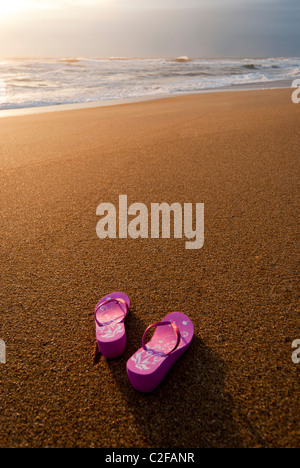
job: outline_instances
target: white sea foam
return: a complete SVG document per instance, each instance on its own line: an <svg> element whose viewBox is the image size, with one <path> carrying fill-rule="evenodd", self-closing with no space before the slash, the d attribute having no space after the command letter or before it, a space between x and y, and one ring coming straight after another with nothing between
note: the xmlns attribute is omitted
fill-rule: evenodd
<svg viewBox="0 0 300 468"><path fill-rule="evenodd" d="M58 59L22 59L0 60L0 80L5 83L6 97L0 103L0 109L12 109L45 106L60 104L85 103L122 99L143 97L155 97L217 89L246 85L267 87L276 82L280 85L285 80L292 81L300 76L300 58L236 59L193 59L183 56L181 57L152 59L130 58L124 57L94 58L69 57Z"/></svg>

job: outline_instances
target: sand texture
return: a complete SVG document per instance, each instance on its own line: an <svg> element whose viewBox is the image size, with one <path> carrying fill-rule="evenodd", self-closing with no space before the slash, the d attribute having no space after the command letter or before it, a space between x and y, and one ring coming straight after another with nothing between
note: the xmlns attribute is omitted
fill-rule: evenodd
<svg viewBox="0 0 300 468"><path fill-rule="evenodd" d="M0 407L0 447L295 447L300 445L299 365L292 363L292 342L299 337L298 248L300 121L300 107L291 102L291 89L198 95L105 108L7 118L0 119L1 247L0 337L7 344L7 363L0 365L1 392ZM186 250L182 239L100 240L96 234L96 208L101 201L117 204L119 194L127 194L129 203L205 203L205 244L202 250ZM192 346L171 371L165 381L150 395L139 394L131 387L126 374L126 360L139 348L144 328L173 311L182 311L193 320L196 332ZM128 347L123 357L109 362L96 352L93 309L100 298L116 289L129 294L132 305L126 324Z"/></svg>

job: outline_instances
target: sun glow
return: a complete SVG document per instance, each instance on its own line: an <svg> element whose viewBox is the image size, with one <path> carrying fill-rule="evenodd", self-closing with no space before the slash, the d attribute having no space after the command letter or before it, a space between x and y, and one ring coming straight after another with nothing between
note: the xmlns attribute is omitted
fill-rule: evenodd
<svg viewBox="0 0 300 468"><path fill-rule="evenodd" d="M51 10L69 8L81 6L87 7L88 6L102 6L112 5L114 2L114 0L0 0L0 21L3 16L8 14L15 13L23 11L46 10Z"/></svg>
<svg viewBox="0 0 300 468"><path fill-rule="evenodd" d="M26 0L0 0L0 17L5 14L9 14L12 13L17 12L25 8L27 3Z"/></svg>
<svg viewBox="0 0 300 468"><path fill-rule="evenodd" d="M8 15L13 13L29 11L31 12L39 10L51 10L59 8L66 6L69 7L72 5L76 4L76 0L31 0L0 0L0 20L4 15Z"/></svg>

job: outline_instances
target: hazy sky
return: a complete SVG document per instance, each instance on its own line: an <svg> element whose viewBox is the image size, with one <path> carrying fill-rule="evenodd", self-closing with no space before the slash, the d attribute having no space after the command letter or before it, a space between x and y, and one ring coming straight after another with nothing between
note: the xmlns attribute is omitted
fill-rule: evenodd
<svg viewBox="0 0 300 468"><path fill-rule="evenodd" d="M300 56L300 0L294 0L0 0L0 57L44 56L176 56L187 55L192 57L249 56L255 57L278 56Z"/></svg>

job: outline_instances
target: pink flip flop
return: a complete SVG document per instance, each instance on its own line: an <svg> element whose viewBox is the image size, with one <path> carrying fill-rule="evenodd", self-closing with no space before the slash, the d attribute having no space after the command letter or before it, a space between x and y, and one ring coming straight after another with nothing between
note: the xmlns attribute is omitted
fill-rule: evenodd
<svg viewBox="0 0 300 468"><path fill-rule="evenodd" d="M130 301L127 295L121 292L114 292L100 300L95 309L96 338L99 349L103 356L107 358L115 358L121 356L125 350L126 344L126 334L124 322L130 307Z"/></svg>
<svg viewBox="0 0 300 468"><path fill-rule="evenodd" d="M162 381L170 369L189 347L192 341L194 334L194 327L192 321L184 313L174 312L165 317L161 322L150 325L145 332L142 341L142 347L127 361L127 374L132 385L137 391L148 393L154 390ZM145 339L146 335L149 330L157 327L152 339L145 345Z"/></svg>

